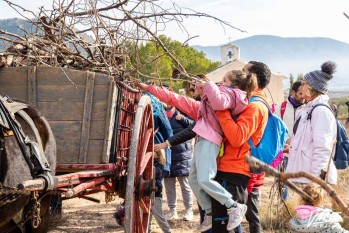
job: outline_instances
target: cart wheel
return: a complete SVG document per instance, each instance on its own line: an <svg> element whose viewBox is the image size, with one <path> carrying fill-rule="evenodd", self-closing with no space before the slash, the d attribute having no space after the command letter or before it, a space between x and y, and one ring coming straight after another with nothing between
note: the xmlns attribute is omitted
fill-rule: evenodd
<svg viewBox="0 0 349 233"><path fill-rule="evenodd" d="M151 197L153 194L153 137L154 132L153 129L153 118L151 100L148 96L142 96L138 105L132 136L129 156L127 168L127 182L125 202L125 233L144 233L148 231L151 203Z"/></svg>

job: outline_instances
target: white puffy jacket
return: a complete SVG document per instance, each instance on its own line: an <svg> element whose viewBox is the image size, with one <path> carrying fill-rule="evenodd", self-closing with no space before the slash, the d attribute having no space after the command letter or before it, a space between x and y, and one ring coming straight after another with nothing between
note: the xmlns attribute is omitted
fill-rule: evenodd
<svg viewBox="0 0 349 233"><path fill-rule="evenodd" d="M337 131L335 119L333 113L327 108L323 106L320 106L314 109L311 120L307 120L308 113L310 112L314 105L321 103L328 104L329 97L326 95L321 95L316 98L305 105L301 110L297 112L296 121L300 116L300 119L296 133L292 135L290 146L288 165L286 171L287 172L296 172L303 171L319 177L321 173L321 170L327 171L327 169L332 150L336 139ZM328 178L328 183L332 184L336 184L337 180L337 171L333 162L333 159L331 159L329 170L327 174ZM290 180L294 182L305 183L310 183L311 181L305 178L298 178ZM334 147L333 152L334 154L335 149Z"/></svg>

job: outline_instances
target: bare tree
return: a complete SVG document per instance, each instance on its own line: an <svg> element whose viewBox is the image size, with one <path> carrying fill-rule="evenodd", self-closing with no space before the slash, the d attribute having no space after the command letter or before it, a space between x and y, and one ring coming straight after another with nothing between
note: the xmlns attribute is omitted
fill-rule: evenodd
<svg viewBox="0 0 349 233"><path fill-rule="evenodd" d="M1 66L16 66L27 65L56 66L81 70L88 70L103 73L114 76L130 71L142 75L138 70L145 64L140 64L137 51L138 44L150 41L154 41L163 48L164 54L158 54L159 57L167 55L177 64L178 70L176 76L190 77L176 56L159 39L158 34L163 32L170 23L177 23L179 29L187 35L188 39L193 38L183 25L183 21L188 17L205 17L214 20L224 28L228 28L245 32L216 17L190 9L182 8L173 2L164 2L148 0L54 0L52 4L52 9L48 10L41 7L38 13L29 11L9 0L3 0L33 25L32 31L23 29L25 36L21 36L0 30L0 40L11 44L1 55ZM135 46L132 54L125 54L125 46ZM151 57L148 62L155 62L157 58ZM25 15L21 12L29 13L30 17ZM131 55L135 59L130 59Z"/></svg>

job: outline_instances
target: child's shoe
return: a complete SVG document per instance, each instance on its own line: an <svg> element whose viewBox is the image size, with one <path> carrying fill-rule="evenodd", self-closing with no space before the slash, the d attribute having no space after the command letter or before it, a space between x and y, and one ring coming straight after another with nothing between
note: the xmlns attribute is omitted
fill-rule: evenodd
<svg viewBox="0 0 349 233"><path fill-rule="evenodd" d="M239 226L244 217L247 210L247 206L245 204L241 204L236 202L235 203L231 208L227 209L227 211L229 218L227 226L227 231L231 231L234 229Z"/></svg>
<svg viewBox="0 0 349 233"><path fill-rule="evenodd" d="M204 218L204 220L200 226L199 226L197 230L200 232L204 232L212 228L212 215L205 215Z"/></svg>

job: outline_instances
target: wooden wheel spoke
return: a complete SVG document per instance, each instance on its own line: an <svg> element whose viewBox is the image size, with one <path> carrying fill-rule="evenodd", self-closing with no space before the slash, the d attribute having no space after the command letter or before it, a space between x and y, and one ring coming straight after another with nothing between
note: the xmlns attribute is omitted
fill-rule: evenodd
<svg viewBox="0 0 349 233"><path fill-rule="evenodd" d="M136 219L137 225L135 226L139 229L138 230L137 232L139 233L144 232L142 221L140 209L139 207L135 207L137 208L136 213ZM136 206L140 205L140 202L136 202L136 204L135 202Z"/></svg>
<svg viewBox="0 0 349 233"><path fill-rule="evenodd" d="M140 200L139 201L139 205L141 209L143 212L144 213L149 213L149 209L143 199L142 199Z"/></svg>
<svg viewBox="0 0 349 233"><path fill-rule="evenodd" d="M142 162L143 163L139 164L140 169L139 170L139 174L137 175L140 175L144 173L145 169L146 169L150 159L152 159L153 152L147 152L143 157Z"/></svg>

